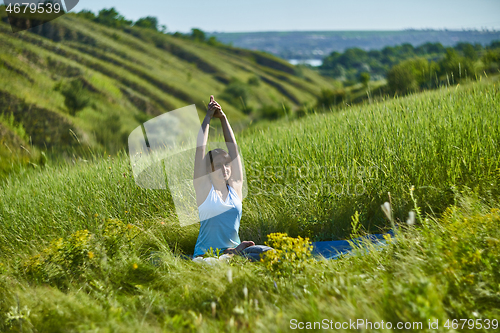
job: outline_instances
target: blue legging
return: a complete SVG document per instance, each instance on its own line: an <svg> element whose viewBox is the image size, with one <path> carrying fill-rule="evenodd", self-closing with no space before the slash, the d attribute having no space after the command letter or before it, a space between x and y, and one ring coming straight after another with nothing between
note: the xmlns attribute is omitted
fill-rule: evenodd
<svg viewBox="0 0 500 333"><path fill-rule="evenodd" d="M263 245L256 245L245 248L241 251L241 255L247 258L251 261L260 261L260 255L265 252L268 251L273 250L273 248Z"/></svg>

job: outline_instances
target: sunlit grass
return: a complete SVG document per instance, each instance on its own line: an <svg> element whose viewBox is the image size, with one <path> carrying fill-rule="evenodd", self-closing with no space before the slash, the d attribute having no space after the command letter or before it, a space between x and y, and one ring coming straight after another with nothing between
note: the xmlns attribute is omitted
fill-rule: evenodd
<svg viewBox="0 0 500 333"><path fill-rule="evenodd" d="M197 264L178 257L179 253L192 253L198 232L196 225L182 228L177 224L169 191L140 189L133 181L128 157L123 153L113 157L97 155L86 162L75 160L75 165L49 165L43 170L26 170L7 179L0 189L0 328L5 331L28 330L87 330L99 328L105 331L241 331L254 332L289 331L291 319L306 322L329 320L335 322L363 319L371 321L422 322L425 330L429 321L439 320L441 332L446 320L460 318L498 319L500 314L497 306L500 281L498 190L500 156L498 152L500 133L497 111L500 106L497 84L484 82L344 109L336 113L312 115L300 120L263 123L237 138L245 163L249 194L244 202L240 238L262 244L272 232L323 240L350 237L352 215L370 232L391 228L379 205L391 201L399 231L382 249L331 261L291 261L286 276L281 277L261 263L250 263L240 258L214 265ZM130 229L141 233L131 241L124 236L113 255L109 254L105 234L108 218L115 218L125 236ZM41 276L24 269L31 257L43 267ZM404 226L408 212L419 208L415 226ZM363 193L347 193L346 184L363 186ZM322 188L331 184L330 191L314 194L316 187ZM79 269L67 271L71 264Z"/></svg>
<svg viewBox="0 0 500 333"><path fill-rule="evenodd" d="M316 240L338 239L348 234L351 216L357 211L366 230L373 232L386 225L380 207L381 202L387 201L390 191L396 217L404 221L412 205L409 188L414 185L415 194L424 212L441 212L454 201L454 197L462 186L474 188L485 196L494 196L498 193L499 155L497 147L500 134L496 112L500 102L494 97L499 88L493 84L477 84L459 88L426 93L388 102L349 108L335 114L318 114L299 121L273 123L242 135L238 141L245 163L249 194L244 203L241 231L243 237L263 243L266 234L273 232L286 232L293 237L299 235ZM13 176L6 184L1 198L5 206L0 212L5 228L15 228L15 234L3 233L5 251L16 246L16 239L31 239L33 228L43 228L35 235L44 240L45 234L56 235L74 231L81 227L92 227L95 222L91 217L98 213L101 217L119 218L129 222L159 218L174 226L177 220L170 215L174 211L168 191L141 189L134 183L127 154L114 157L106 157L48 170L40 173L31 172L26 176Z"/></svg>

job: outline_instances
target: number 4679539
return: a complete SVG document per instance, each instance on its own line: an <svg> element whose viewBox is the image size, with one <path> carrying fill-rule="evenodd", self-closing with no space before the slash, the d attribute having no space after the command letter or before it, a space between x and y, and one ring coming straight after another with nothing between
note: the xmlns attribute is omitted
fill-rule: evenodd
<svg viewBox="0 0 500 333"><path fill-rule="evenodd" d="M22 4L17 3L13 4L10 2L5 11L11 14L13 13L17 14L23 12L21 13L26 13L27 11L32 14L37 13L41 13L39 14L46 13L48 14L53 13L59 13L61 10L61 5L58 3L53 4L51 3L20 3Z"/></svg>
<svg viewBox="0 0 500 333"><path fill-rule="evenodd" d="M452 329L462 329L466 328L471 329L482 329L480 328L489 329L498 329L498 320L496 319L491 320L489 319L454 319L452 320L448 319L444 325L445 328Z"/></svg>

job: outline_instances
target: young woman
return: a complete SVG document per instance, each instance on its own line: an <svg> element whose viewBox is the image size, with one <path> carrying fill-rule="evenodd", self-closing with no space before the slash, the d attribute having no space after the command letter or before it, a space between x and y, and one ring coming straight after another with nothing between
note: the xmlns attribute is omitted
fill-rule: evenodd
<svg viewBox="0 0 500 333"><path fill-rule="evenodd" d="M242 166L234 134L220 105L211 96L207 112L197 138L197 147L196 151L193 183L195 190L200 219L200 229L194 253L193 258L204 255L211 247L215 253L218 249L220 253L239 254L258 260L259 254L272 248L257 245L252 241L240 241L238 233L242 211L242 195L243 177ZM206 152L209 130L209 123L212 118L218 118L221 122L228 153L222 149L216 149Z"/></svg>

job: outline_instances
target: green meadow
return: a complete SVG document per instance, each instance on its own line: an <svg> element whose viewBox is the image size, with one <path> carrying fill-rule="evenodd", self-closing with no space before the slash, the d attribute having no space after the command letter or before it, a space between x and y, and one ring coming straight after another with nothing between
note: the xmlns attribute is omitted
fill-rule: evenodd
<svg viewBox="0 0 500 333"><path fill-rule="evenodd" d="M245 164L248 195L244 200L240 239L270 244L285 250L254 264L241 258L206 265L183 259L181 255L193 253L199 225L179 226L169 190L144 190L135 184L126 150L114 155L92 152L88 158L62 164L48 163L42 168L24 167L6 177L0 186L0 330L7 332L285 332L298 327L346 331L355 329L348 323L362 321L365 326L355 326L360 331L386 331L400 330L437 332L496 331L500 317L500 219L499 202L500 160L499 85L496 77L399 98L382 100L324 113L311 109L303 119L284 118L274 122L261 121L236 135ZM392 204L394 222L398 227L395 237L388 237L386 247L374 248L369 244L338 260L311 260L306 241L349 239L367 233L383 233L392 228L380 207L386 200ZM272 233L285 233L290 237L274 243ZM415 225L406 224L410 211L416 212Z"/></svg>

